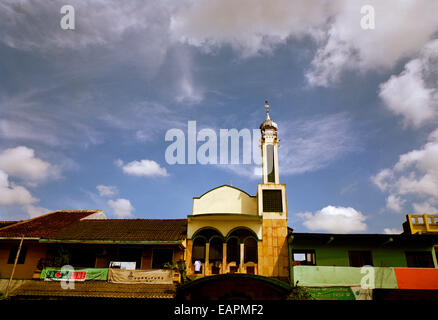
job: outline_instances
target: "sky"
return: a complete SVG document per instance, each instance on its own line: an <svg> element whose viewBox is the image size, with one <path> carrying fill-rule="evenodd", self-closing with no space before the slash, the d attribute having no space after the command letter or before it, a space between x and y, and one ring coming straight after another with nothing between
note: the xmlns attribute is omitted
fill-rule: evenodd
<svg viewBox="0 0 438 320"><path fill-rule="evenodd" d="M271 118L278 123L280 180L287 188L288 225L298 232L372 233L401 233L406 214L438 213L438 18L438 2L427 0L330 0L240 0L119 1L87 0L50 1L5 0L0 3L0 220L22 220L56 210L103 209L108 218L185 218L192 211L192 199L217 186L231 184L254 196L261 179L256 164L169 164L165 152L172 143L164 138L171 129L181 129L188 143L188 121L196 121L197 130L210 129L219 135L220 129L257 129L265 118L264 101L269 99ZM67 12L60 9L67 4L74 8L74 29L65 29Z"/></svg>

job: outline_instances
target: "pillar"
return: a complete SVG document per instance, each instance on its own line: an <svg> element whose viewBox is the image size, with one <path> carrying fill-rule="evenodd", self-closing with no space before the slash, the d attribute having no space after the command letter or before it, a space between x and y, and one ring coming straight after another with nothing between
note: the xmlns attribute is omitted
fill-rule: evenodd
<svg viewBox="0 0 438 320"><path fill-rule="evenodd" d="M223 254L222 265L222 269L221 273L227 273L227 243L225 242L223 242Z"/></svg>
<svg viewBox="0 0 438 320"><path fill-rule="evenodd" d="M244 243L241 243L240 246L240 266L239 268L241 273L245 273L244 260Z"/></svg>
<svg viewBox="0 0 438 320"><path fill-rule="evenodd" d="M205 254L206 254L205 261L204 275L207 276L205 275L210 275L209 258L209 249L210 243L206 243L206 247Z"/></svg>

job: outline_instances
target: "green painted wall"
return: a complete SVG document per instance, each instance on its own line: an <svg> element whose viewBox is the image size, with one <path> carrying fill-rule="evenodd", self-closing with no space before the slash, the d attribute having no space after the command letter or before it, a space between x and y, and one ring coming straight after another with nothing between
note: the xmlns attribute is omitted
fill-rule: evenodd
<svg viewBox="0 0 438 320"><path fill-rule="evenodd" d="M361 281L365 275L372 275L368 272L372 272L373 287L377 288L394 289L398 288L397 283L396 276L393 268L381 267L370 268L373 270L364 270L364 273L361 273L361 268L332 266L294 266L293 271L294 281L300 286L316 287L337 286L351 286L349 287L361 286Z"/></svg>
<svg viewBox="0 0 438 320"><path fill-rule="evenodd" d="M374 247L370 247L366 245L352 245L348 246L344 244L340 245L333 244L323 245L310 242L306 243L299 243L299 244L292 242L291 250L310 249L315 250L316 260L316 265L321 266L349 266L349 258L348 251L353 250L369 250L372 252L373 264L376 267L407 267L405 251L430 251L433 257L435 266L436 268L438 265L433 247L426 247L410 246L398 247L391 244L387 246Z"/></svg>

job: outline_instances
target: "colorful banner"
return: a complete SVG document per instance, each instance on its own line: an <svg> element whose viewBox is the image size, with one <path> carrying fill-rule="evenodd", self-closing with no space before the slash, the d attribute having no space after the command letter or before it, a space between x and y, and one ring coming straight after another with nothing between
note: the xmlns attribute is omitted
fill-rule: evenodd
<svg viewBox="0 0 438 320"><path fill-rule="evenodd" d="M95 268L72 270L62 270L59 268L45 268L41 273L40 279L49 280L72 280L76 281L95 280L107 280L108 276L108 268Z"/></svg>
<svg viewBox="0 0 438 320"><path fill-rule="evenodd" d="M108 282L119 283L139 283L162 284L173 284L173 271L171 270L156 269L146 270L133 270L113 269L109 269L108 278Z"/></svg>
<svg viewBox="0 0 438 320"><path fill-rule="evenodd" d="M372 289L363 289L360 287L306 287L306 288L315 300L372 300Z"/></svg>

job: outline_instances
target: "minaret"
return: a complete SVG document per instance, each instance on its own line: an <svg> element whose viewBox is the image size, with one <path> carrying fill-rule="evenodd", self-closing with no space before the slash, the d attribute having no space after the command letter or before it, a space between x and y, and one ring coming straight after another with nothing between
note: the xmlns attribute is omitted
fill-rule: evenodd
<svg viewBox="0 0 438 320"><path fill-rule="evenodd" d="M287 223L286 186L279 182L278 150L279 144L279 140L277 136L278 130L278 126L270 117L269 111L270 107L267 101L265 102L266 118L260 126L261 134L262 166L262 183L258 185L257 195L258 199L258 212L262 219L262 244L259 248L259 266L260 274L273 277L283 278L287 278L289 274L289 267L288 248L286 239L288 230Z"/></svg>
<svg viewBox="0 0 438 320"><path fill-rule="evenodd" d="M262 154L262 164L263 180L263 184L273 183L279 185L278 155L278 144L279 140L277 136L278 127L276 123L270 119L269 112L270 107L268 101L265 101L266 116L266 120L261 124L260 128L261 132Z"/></svg>

